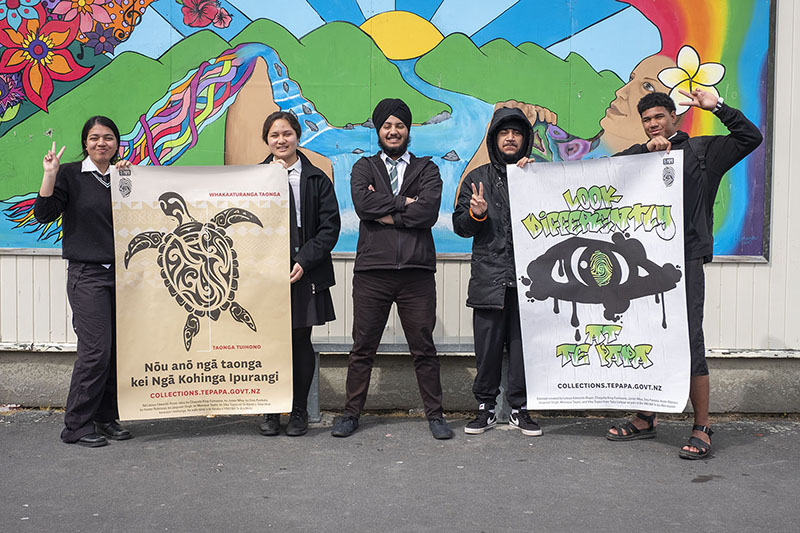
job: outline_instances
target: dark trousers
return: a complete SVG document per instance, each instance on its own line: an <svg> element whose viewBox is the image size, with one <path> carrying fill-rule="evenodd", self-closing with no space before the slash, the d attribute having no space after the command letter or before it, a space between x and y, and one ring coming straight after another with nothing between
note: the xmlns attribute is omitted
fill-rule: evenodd
<svg viewBox="0 0 800 533"><path fill-rule="evenodd" d="M506 398L510 407L518 409L526 405L527 399L517 290L509 287L505 293L504 306L502 310L490 309L473 309L473 330L477 369L477 373L473 386L473 394L477 401L493 407L496 403L501 380L503 353L504 348L508 350L509 357Z"/></svg>
<svg viewBox="0 0 800 533"><path fill-rule="evenodd" d="M292 348L293 352L292 356L293 368L293 408L298 409L307 410L307 404L310 388L313 380L316 363L315 352L311 340L312 327L305 327L292 329Z"/></svg>
<svg viewBox="0 0 800 533"><path fill-rule="evenodd" d="M687 313L691 358L691 376L701 376L709 374L705 353L703 325L705 289L704 276L704 262L702 258L685 260L685 281L687 305Z"/></svg>
<svg viewBox="0 0 800 533"><path fill-rule="evenodd" d="M418 269L402 270L378 270L355 272L353 276L353 346L349 356L346 389L345 415L359 416L365 404L373 363L392 304L396 303L399 316L413 360L416 376L427 419L442 417L442 389L440 379L440 365L432 335L436 320L436 298L434 272Z"/></svg>
<svg viewBox="0 0 800 533"><path fill-rule="evenodd" d="M77 359L74 366L65 411L65 428L60 436L64 442L74 442L87 435L95 432L93 422L109 422L118 419L116 388L115 313L115 284L113 267L107 269L99 264L69 261L67 293L73 314L73 327L77 336Z"/></svg>

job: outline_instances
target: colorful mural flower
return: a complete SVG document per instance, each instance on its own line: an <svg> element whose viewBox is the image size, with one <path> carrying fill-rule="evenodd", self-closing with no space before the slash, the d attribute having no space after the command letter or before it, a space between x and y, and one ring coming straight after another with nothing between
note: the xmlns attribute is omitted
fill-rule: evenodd
<svg viewBox="0 0 800 533"><path fill-rule="evenodd" d="M183 4L182 10L184 17L183 23L191 27L204 27L212 24L218 28L226 28L231 24L232 16L225 8L221 7L217 0L178 0L178 2Z"/></svg>
<svg viewBox="0 0 800 533"><path fill-rule="evenodd" d="M184 24L191 27L203 27L207 26L213 22L217 16L220 9L216 0L183 0L183 7L181 8L184 18Z"/></svg>
<svg viewBox="0 0 800 533"><path fill-rule="evenodd" d="M96 21L105 24L110 24L112 21L104 6L109 0L63 0L57 4L53 11L56 14L63 15L63 20L70 21L78 17L80 21L80 31L84 34L92 30Z"/></svg>
<svg viewBox="0 0 800 533"><path fill-rule="evenodd" d="M0 114L4 114L10 109L16 107L20 104L25 101L25 96L20 73L13 73L11 74L0 74ZM9 120L12 117L5 117L5 120Z"/></svg>
<svg viewBox="0 0 800 533"><path fill-rule="evenodd" d="M685 45L679 50L676 62L678 66L664 69L658 74L658 78L670 91L669 95L675 103L677 115L685 113L690 107L679 104L687 100L679 91L681 90L689 92L697 88L710 92L718 97L719 93L714 86L721 81L725 73L725 68L722 64L713 62L701 63L697 51L689 45Z"/></svg>
<svg viewBox="0 0 800 533"><path fill-rule="evenodd" d="M18 30L20 25L24 19L30 20L39 17L34 7L41 0L0 0L0 21L5 20L8 25L14 30Z"/></svg>
<svg viewBox="0 0 800 533"><path fill-rule="evenodd" d="M218 28L226 28L230 25L232 18L228 11L224 8L220 7L214 19L213 25Z"/></svg>
<svg viewBox="0 0 800 533"><path fill-rule="evenodd" d="M7 28L0 32L0 44L5 48L0 56L0 73L11 74L20 72L26 97L36 106L46 111L48 100L53 91L53 80L62 81L73 81L89 73L91 69L78 64L67 47L75 38L77 31L76 25L52 19L40 25L40 20L46 20L46 13L41 6L37 6L39 18L28 20L21 26L22 32Z"/></svg>
<svg viewBox="0 0 800 533"><path fill-rule="evenodd" d="M114 29L110 27L106 28L100 24L96 24L94 30L89 32L85 33L86 41L87 46L94 49L95 56L105 53L112 53L114 49L119 43L114 34Z"/></svg>

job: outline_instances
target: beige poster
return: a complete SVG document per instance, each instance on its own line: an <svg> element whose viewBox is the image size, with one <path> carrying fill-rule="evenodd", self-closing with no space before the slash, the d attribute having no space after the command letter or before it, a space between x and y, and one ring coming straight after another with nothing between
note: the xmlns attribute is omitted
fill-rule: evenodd
<svg viewBox="0 0 800 533"><path fill-rule="evenodd" d="M292 390L288 210L288 182L285 170L275 165L211 167L135 166L112 175L112 196L116 257L118 393L120 416L123 420L166 418L214 414L253 414L291 410Z"/></svg>

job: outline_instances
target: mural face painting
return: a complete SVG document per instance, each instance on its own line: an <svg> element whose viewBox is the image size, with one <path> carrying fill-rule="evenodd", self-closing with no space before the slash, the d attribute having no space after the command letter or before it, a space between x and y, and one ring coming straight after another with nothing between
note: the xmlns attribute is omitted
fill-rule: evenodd
<svg viewBox="0 0 800 533"><path fill-rule="evenodd" d="M302 129L300 146L320 168L334 171L343 225L336 251L355 251L358 223L349 195L347 177L355 160L380 148L369 118L375 103L386 97L401 98L409 104L416 124L410 148L418 156L432 156L440 168L444 183L442 209L434 233L438 253L468 253L468 243L452 234L450 216L458 182L468 170L488 161L482 138L496 103L521 107L534 125L533 160L570 161L610 155L645 139L635 105L646 92L662 91L681 101L678 91L697 87L717 93L766 131L771 0L597 0L593 2L517 0L476 3L467 9L459 0L382 2L301 0L278 5L241 0L108 0L79 3L63 0L0 1L0 168L0 248L59 248L61 223L37 224L31 212L41 173L37 158L55 141L67 145L65 160L78 159L81 148L67 142L77 137L74 116L108 115L121 127L120 155L138 165L189 166L259 163L267 148L259 145L261 123L270 112L282 110L296 114ZM727 173L715 204L715 255L762 256L767 243L764 228L766 173L765 145ZM693 136L726 132L718 120L679 106L676 126Z"/></svg>
<svg viewBox="0 0 800 533"><path fill-rule="evenodd" d="M669 155L662 152L547 165L528 164L522 169L510 165L508 174L515 264L520 285L518 294L529 409L633 409L678 412L686 405L689 380L689 347L685 284L683 212L683 151L674 149ZM561 312L561 302L570 304L572 312Z"/></svg>
<svg viewBox="0 0 800 533"><path fill-rule="evenodd" d="M289 270L288 182L285 170L276 165L214 167L138 166L112 173L112 201L117 301L125 303L117 307L117 356L120 416L124 419L162 418L208 414L259 413L291 409L292 389L291 336L290 297L286 274Z"/></svg>

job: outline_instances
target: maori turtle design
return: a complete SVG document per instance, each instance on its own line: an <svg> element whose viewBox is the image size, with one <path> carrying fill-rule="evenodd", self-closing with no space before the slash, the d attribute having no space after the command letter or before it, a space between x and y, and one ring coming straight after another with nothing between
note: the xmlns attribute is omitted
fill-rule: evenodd
<svg viewBox="0 0 800 533"><path fill-rule="evenodd" d="M131 239L124 257L125 268L135 254L146 249L157 248L159 253L157 261L161 276L172 297L189 313L183 331L183 340L186 351L190 349L193 337L199 332L200 324L199 318L208 315L213 321L218 319L222 311L229 310L233 318L256 332L256 325L250 313L233 299L238 286L238 262L232 239L226 235L225 229L235 223L250 222L263 227L257 216L246 210L239 208L225 209L214 216L206 223L199 222L190 215L185 200L176 192L165 192L159 198L159 206L166 215L177 220L178 226L170 233L151 231L139 233Z"/></svg>

